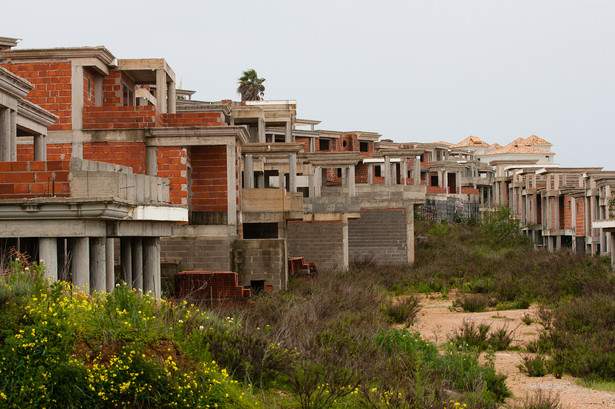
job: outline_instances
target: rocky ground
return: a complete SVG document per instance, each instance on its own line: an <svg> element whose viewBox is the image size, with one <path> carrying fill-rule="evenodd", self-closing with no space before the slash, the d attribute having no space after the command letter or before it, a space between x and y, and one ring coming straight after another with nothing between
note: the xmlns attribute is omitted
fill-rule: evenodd
<svg viewBox="0 0 615 409"><path fill-rule="evenodd" d="M418 321L413 325L424 337L439 344L445 343L455 329L460 328L464 319L473 321L477 324L482 323L490 324L492 329L497 329L506 325L510 331L514 329L514 345L524 347L530 341L537 338L542 327L534 323L528 326L521 321L525 314L535 317L536 307L525 310L493 311L478 313L455 312L450 310L454 293L450 300L437 295L428 296L424 298ZM511 351L504 351L495 353L495 361L496 371L507 375L507 385L514 395L507 403L513 404L522 401L525 396L531 396L540 389L545 393L559 396L561 409L598 409L615 407L615 392L600 391L580 386L577 379L566 375L558 379L551 375L543 377L529 377L519 371L518 366L527 353Z"/></svg>

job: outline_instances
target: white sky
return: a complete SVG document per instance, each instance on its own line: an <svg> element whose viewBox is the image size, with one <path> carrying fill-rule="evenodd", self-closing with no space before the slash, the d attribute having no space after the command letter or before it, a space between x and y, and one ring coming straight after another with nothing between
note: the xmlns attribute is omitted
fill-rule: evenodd
<svg viewBox="0 0 615 409"><path fill-rule="evenodd" d="M535 134L554 144L555 161L563 166L599 166L615 171L615 0L420 0L397 1L331 0L139 1L18 1L0 5L0 36L23 38L18 48L36 48L104 45L118 58L165 58L187 89L197 90L196 100L240 99L235 90L242 71L253 67L266 81L265 99L297 99L299 118L322 120L321 129L375 131L394 141L430 142L443 140L455 143L470 135L503 145L519 137Z"/></svg>

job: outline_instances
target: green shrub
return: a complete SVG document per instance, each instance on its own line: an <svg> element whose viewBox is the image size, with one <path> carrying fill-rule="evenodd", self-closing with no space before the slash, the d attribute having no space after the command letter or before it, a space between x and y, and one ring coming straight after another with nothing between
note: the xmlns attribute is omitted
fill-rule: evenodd
<svg viewBox="0 0 615 409"><path fill-rule="evenodd" d="M520 406L515 406L511 409L560 409L560 400L558 395L554 395L546 392L539 388L532 396L526 396Z"/></svg>
<svg viewBox="0 0 615 409"><path fill-rule="evenodd" d="M455 300L452 306L461 308L464 312L481 312L485 311L490 302L489 296L482 294L465 294Z"/></svg>
<svg viewBox="0 0 615 409"><path fill-rule="evenodd" d="M549 373L550 373L550 367L551 363L545 358L541 355L534 356L525 356L522 358L523 362L517 366L521 372L526 374L530 377L542 377Z"/></svg>
<svg viewBox="0 0 615 409"><path fill-rule="evenodd" d="M418 314L421 310L420 299L417 295L413 294L400 298L395 301L388 301L385 306L384 310L390 322L394 324L406 324L406 326L410 326L416 319Z"/></svg>

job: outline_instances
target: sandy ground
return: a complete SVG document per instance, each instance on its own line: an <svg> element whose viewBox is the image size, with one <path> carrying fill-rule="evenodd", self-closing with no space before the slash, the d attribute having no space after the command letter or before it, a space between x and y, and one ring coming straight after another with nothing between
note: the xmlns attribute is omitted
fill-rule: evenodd
<svg viewBox="0 0 615 409"><path fill-rule="evenodd" d="M423 337L439 344L445 343L454 330L460 327L464 319L473 321L477 324L482 323L490 324L492 329L497 329L507 325L509 330L514 330L514 345L525 347L527 342L537 338L542 327L537 324L526 325L521 320L526 313L535 319L536 307L525 310L495 311L476 313L455 312L450 310L453 301L437 296L424 297L419 318L412 328L419 330ZM559 396L561 409L592 409L615 408L615 392L608 392L595 390L577 385L578 379L564 375L560 380L551 375L543 377L529 377L519 371L518 367L526 353L512 351L496 352L495 361L496 371L507 376L507 385L514 396L508 399L507 403L512 404L520 402L527 396L531 396L538 390L542 390L546 393Z"/></svg>

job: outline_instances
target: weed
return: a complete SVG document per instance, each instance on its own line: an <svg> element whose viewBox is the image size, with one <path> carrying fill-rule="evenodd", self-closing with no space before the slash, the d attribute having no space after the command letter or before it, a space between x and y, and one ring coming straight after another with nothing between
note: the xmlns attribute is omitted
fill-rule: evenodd
<svg viewBox="0 0 615 409"><path fill-rule="evenodd" d="M461 309L466 312L480 312L485 311L490 302L489 297L483 294L465 294L453 301L453 306Z"/></svg>
<svg viewBox="0 0 615 409"><path fill-rule="evenodd" d="M534 356L525 356L522 358L523 362L517 366L521 372L526 374L530 377L542 377L550 372L549 368L551 364L548 360L541 355Z"/></svg>
<svg viewBox="0 0 615 409"><path fill-rule="evenodd" d="M526 396L521 406L515 406L511 409L560 409L560 400L558 395L545 392L539 388L532 396Z"/></svg>
<svg viewBox="0 0 615 409"><path fill-rule="evenodd" d="M384 310L390 322L396 324L406 324L406 326L410 326L416 319L418 314L421 310L420 299L417 295L413 294L412 295L403 297L395 301L390 301L385 305Z"/></svg>
<svg viewBox="0 0 615 409"><path fill-rule="evenodd" d="M521 319L521 320L524 324L528 326L532 324L534 321L531 317L529 313L525 313Z"/></svg>

